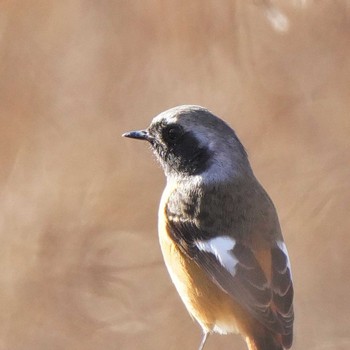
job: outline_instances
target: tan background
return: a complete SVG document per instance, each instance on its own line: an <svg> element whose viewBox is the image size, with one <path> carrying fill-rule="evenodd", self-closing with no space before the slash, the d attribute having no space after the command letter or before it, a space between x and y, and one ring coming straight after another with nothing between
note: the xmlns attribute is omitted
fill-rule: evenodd
<svg viewBox="0 0 350 350"><path fill-rule="evenodd" d="M350 184L350 1L220 1L188 0L116 1L70 0L64 1L1 1L0 8L0 303L0 350L92 349L196 349L201 335L199 327L191 321L169 280L161 259L156 230L157 206L164 183L163 175L146 145L121 138L124 131L146 127L153 116L164 109L180 104L192 103L206 106L233 126L248 150L253 167L276 204L292 260L296 294L295 349L341 350L350 349ZM206 349L246 349L243 341L237 336L212 336Z"/></svg>

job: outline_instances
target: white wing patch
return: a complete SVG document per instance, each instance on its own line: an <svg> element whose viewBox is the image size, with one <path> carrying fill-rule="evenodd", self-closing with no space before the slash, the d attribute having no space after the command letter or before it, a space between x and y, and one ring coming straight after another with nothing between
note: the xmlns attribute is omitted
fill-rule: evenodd
<svg viewBox="0 0 350 350"><path fill-rule="evenodd" d="M235 239L228 236L220 236L208 240L202 241L196 241L195 243L198 249L202 251L214 254L217 259L223 267L227 270L233 275L235 274L236 266L238 262L232 251L236 243Z"/></svg>
<svg viewBox="0 0 350 350"><path fill-rule="evenodd" d="M278 247L282 250L285 255L287 259L287 266L290 272L290 275L292 279L292 277L291 265L290 261L286 245L285 244L283 241L277 241L277 243Z"/></svg>

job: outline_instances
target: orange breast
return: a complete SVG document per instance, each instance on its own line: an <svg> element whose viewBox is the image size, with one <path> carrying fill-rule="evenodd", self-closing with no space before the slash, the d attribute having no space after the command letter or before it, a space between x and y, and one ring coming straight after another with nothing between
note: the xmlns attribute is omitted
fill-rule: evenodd
<svg viewBox="0 0 350 350"><path fill-rule="evenodd" d="M194 317L205 331L215 331L223 334L230 333L237 333L246 334L251 323L251 319L245 310L244 310L226 293L219 288L206 274L200 267L181 252L169 236L166 230L165 219L160 217L159 226L159 239L165 263L172 280L181 298L192 317Z"/></svg>

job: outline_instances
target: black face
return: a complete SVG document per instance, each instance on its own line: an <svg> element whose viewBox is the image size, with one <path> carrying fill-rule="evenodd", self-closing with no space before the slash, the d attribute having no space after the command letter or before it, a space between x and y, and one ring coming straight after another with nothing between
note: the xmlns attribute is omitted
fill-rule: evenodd
<svg viewBox="0 0 350 350"><path fill-rule="evenodd" d="M210 152L206 147L201 145L194 135L193 133L185 131L181 125L177 124L161 124L155 125L148 131L153 138L150 142L163 163L169 170L184 174L191 175L199 174L208 168L210 164Z"/></svg>

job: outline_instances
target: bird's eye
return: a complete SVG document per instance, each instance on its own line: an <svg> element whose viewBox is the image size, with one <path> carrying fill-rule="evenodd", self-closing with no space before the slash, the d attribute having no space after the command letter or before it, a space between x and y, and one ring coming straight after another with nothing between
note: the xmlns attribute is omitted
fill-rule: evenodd
<svg viewBox="0 0 350 350"><path fill-rule="evenodd" d="M182 128L178 126L170 126L165 130L164 135L164 136L167 141L174 142L178 140L181 136L183 132L182 133Z"/></svg>

